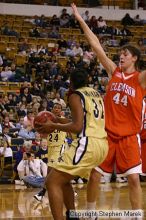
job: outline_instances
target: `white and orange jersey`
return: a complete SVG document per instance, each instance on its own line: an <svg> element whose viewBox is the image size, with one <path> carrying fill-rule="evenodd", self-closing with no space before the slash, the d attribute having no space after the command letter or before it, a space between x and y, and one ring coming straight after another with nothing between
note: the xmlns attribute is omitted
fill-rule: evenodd
<svg viewBox="0 0 146 220"><path fill-rule="evenodd" d="M109 82L107 89L107 92L105 98L105 111L106 129L107 131L115 136L119 136L121 137L135 134L140 133L142 121L142 112L144 111L143 100L145 94L145 90L140 86L139 80L138 78L140 73L136 71L130 74L128 74L121 72L120 68L117 67L113 74L112 78Z"/></svg>

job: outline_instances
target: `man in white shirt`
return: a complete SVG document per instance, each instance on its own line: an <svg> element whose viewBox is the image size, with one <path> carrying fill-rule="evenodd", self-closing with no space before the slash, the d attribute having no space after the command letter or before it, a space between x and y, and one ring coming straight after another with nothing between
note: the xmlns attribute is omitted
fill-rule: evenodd
<svg viewBox="0 0 146 220"><path fill-rule="evenodd" d="M47 175L47 165L40 159L34 159L34 154L30 153L24 153L23 158L20 162L17 168L20 179L24 181L24 183L28 186L30 186L38 188L43 186L44 184L45 178Z"/></svg>
<svg viewBox="0 0 146 220"><path fill-rule="evenodd" d="M89 11L87 10L86 9L85 13L82 14L82 17L87 24L89 23L89 19L90 19L89 15Z"/></svg>

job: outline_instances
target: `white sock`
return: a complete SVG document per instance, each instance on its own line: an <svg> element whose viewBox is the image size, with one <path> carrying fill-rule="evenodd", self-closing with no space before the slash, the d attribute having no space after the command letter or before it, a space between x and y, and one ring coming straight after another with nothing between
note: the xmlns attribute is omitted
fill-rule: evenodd
<svg viewBox="0 0 146 220"><path fill-rule="evenodd" d="M95 210L96 208L96 201L94 202L87 202L87 210Z"/></svg>
<svg viewBox="0 0 146 220"><path fill-rule="evenodd" d="M95 210L96 208L96 201L94 202L87 202L87 210ZM88 218L88 220L95 220L96 217L90 217L92 218Z"/></svg>

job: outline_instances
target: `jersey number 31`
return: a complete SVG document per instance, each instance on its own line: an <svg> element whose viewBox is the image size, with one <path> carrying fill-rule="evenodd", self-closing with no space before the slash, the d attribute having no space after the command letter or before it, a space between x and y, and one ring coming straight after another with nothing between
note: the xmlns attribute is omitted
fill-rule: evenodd
<svg viewBox="0 0 146 220"><path fill-rule="evenodd" d="M94 105L94 115L96 119L100 118L103 119L104 117L104 108L102 102L99 100L98 104L93 98L92 101Z"/></svg>

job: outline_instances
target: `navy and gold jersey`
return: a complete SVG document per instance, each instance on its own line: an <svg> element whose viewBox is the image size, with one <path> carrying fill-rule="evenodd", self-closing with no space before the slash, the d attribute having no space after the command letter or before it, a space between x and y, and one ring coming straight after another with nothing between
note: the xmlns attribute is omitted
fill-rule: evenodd
<svg viewBox="0 0 146 220"><path fill-rule="evenodd" d="M101 96L97 91L92 88L87 87L83 87L81 88L76 90L74 93L79 95L81 99L82 104L84 113L84 122L82 131L79 135L78 133L78 137L92 137L103 138L107 136L105 129L104 107L103 100Z"/></svg>
<svg viewBox="0 0 146 220"><path fill-rule="evenodd" d="M55 131L49 134L47 138L48 143L48 147L61 147L62 145L63 144L64 144L66 136L67 136L66 132L61 131L57 130L55 130Z"/></svg>

